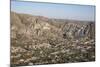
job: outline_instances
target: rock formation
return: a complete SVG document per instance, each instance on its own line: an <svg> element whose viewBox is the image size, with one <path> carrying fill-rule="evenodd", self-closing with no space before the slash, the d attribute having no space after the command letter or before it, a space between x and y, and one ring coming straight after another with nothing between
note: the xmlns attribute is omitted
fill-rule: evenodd
<svg viewBox="0 0 100 67"><path fill-rule="evenodd" d="M31 65L44 64L61 63L78 62L94 61L95 59L95 24L94 22L84 21L69 20L61 19L52 19L40 16L34 16L26 14L21 14L13 12L11 12L11 65Z"/></svg>

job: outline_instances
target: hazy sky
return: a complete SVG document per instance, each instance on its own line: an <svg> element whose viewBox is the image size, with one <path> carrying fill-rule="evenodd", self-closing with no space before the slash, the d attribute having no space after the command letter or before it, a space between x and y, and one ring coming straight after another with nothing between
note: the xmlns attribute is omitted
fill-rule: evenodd
<svg viewBox="0 0 100 67"><path fill-rule="evenodd" d="M43 3L29 2L14 1L11 1L11 11L14 11L20 13L25 13L35 15L43 16L51 18L67 19L82 20L94 21L95 17L95 6L89 6L83 5L85 6L81 5L71 5L65 4L67 5L63 4L57 4L47 3Z"/></svg>

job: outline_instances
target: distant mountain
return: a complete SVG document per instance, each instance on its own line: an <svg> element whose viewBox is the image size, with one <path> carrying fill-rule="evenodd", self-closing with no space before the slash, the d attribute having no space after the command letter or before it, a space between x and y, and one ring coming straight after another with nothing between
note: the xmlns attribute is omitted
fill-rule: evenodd
<svg viewBox="0 0 100 67"><path fill-rule="evenodd" d="M93 23L86 21L76 21L68 20L54 19L50 19L46 17L40 16L34 16L26 14L20 14L13 12L11 12L11 26L12 24L11 30L14 30L11 32L15 33L15 31L19 31L16 33L20 34L24 34L26 35L27 33L27 37L29 34L29 36L34 34L35 36L35 34L39 36L40 33L43 34L42 32L44 31L48 31L47 34L49 31L49 34L53 32L51 31L55 31L52 33L56 32L57 35L57 32L61 35L63 36L63 34L70 36L76 37L81 36L88 36L88 35L92 36L94 35L94 33L95 23ZM92 34L90 35L90 32L92 32ZM11 36L14 37L15 39L15 36Z"/></svg>

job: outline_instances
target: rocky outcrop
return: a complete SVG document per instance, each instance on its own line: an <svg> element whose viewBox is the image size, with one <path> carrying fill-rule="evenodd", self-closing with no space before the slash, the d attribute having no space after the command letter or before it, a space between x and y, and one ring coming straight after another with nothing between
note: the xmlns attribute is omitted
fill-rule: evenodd
<svg viewBox="0 0 100 67"><path fill-rule="evenodd" d="M62 19L52 19L40 16L34 16L25 14L21 14L13 12L11 12L11 64L14 65L30 65L39 64L56 63L74 62L87 61L94 61L95 59L95 24L94 22L84 21L66 20Z"/></svg>

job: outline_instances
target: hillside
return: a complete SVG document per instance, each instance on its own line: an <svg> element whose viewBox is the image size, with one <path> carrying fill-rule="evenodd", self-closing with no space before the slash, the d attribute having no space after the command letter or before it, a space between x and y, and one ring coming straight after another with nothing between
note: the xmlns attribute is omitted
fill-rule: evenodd
<svg viewBox="0 0 100 67"><path fill-rule="evenodd" d="M21 14L13 12L11 12L11 65L29 65L46 64L61 63L78 62L83 62L94 61L95 59L95 24L94 22L84 21L65 20L63 19L51 19L46 17L40 16L34 16L26 14Z"/></svg>

